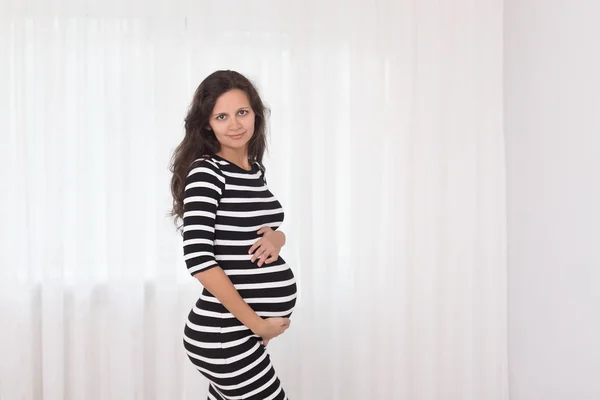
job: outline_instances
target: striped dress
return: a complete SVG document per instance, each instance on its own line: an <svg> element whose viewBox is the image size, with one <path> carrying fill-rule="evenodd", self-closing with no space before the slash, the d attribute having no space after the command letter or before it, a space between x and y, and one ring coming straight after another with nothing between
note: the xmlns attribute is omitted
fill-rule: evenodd
<svg viewBox="0 0 600 400"><path fill-rule="evenodd" d="M296 301L296 283L293 273L282 258L261 267L250 261L249 248L261 237L256 233L261 227L268 226L275 230L282 224L284 215L281 205L267 187L264 177L264 171L258 163L253 163L251 171L247 171L218 156L210 156L196 161L188 174L185 185L183 227L183 241L184 257L188 270L192 275L217 266L221 267L228 276L241 296L260 317L288 317L292 314ZM287 398L260 337L256 335L236 318L210 293L205 288L188 316L184 332L184 344L188 357L195 366L210 382L208 400L252 399L259 400L283 400Z"/></svg>

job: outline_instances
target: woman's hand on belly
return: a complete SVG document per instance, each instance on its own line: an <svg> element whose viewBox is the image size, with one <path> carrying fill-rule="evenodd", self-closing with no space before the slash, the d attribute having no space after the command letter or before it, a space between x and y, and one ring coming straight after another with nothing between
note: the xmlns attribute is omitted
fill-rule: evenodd
<svg viewBox="0 0 600 400"><path fill-rule="evenodd" d="M253 332L262 338L265 345L270 340L284 333L289 327L291 321L287 318L282 318L277 317L271 318L264 319L262 324L255 330Z"/></svg>
<svg viewBox="0 0 600 400"><path fill-rule="evenodd" d="M261 267L263 263L265 264L269 264L277 260L282 247L285 245L285 236L282 232L273 230L269 227L262 227L256 234L263 235L262 238L255 242L249 250L249 254L253 254L251 261L254 262L258 259L257 267Z"/></svg>

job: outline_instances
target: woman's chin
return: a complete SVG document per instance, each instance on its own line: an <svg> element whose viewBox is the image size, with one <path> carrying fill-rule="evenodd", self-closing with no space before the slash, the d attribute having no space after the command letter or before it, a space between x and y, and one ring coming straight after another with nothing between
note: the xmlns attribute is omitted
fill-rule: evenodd
<svg viewBox="0 0 600 400"><path fill-rule="evenodd" d="M249 143L249 139L245 137L242 139L229 140L224 144L228 147L232 149L237 149L235 150L243 149L247 147Z"/></svg>

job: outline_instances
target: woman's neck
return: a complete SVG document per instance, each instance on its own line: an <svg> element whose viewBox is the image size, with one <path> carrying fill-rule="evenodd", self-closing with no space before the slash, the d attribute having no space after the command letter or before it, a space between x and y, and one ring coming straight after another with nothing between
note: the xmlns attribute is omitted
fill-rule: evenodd
<svg viewBox="0 0 600 400"><path fill-rule="evenodd" d="M247 149L243 149L238 150L230 149L225 148L220 150L217 155L238 166L246 170L250 170L251 166L248 157L248 153Z"/></svg>

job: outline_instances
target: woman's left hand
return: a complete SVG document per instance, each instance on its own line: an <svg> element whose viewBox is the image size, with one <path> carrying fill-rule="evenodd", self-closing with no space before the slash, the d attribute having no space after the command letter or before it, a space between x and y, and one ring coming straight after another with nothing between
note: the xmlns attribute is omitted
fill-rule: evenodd
<svg viewBox="0 0 600 400"><path fill-rule="evenodd" d="M250 261L255 262L258 258L258 267L261 267L263 263L268 264L277 260L281 249L285 243L285 235L279 231L275 231L269 227L262 227L257 233L263 236L253 244L249 251L249 254L253 254Z"/></svg>

